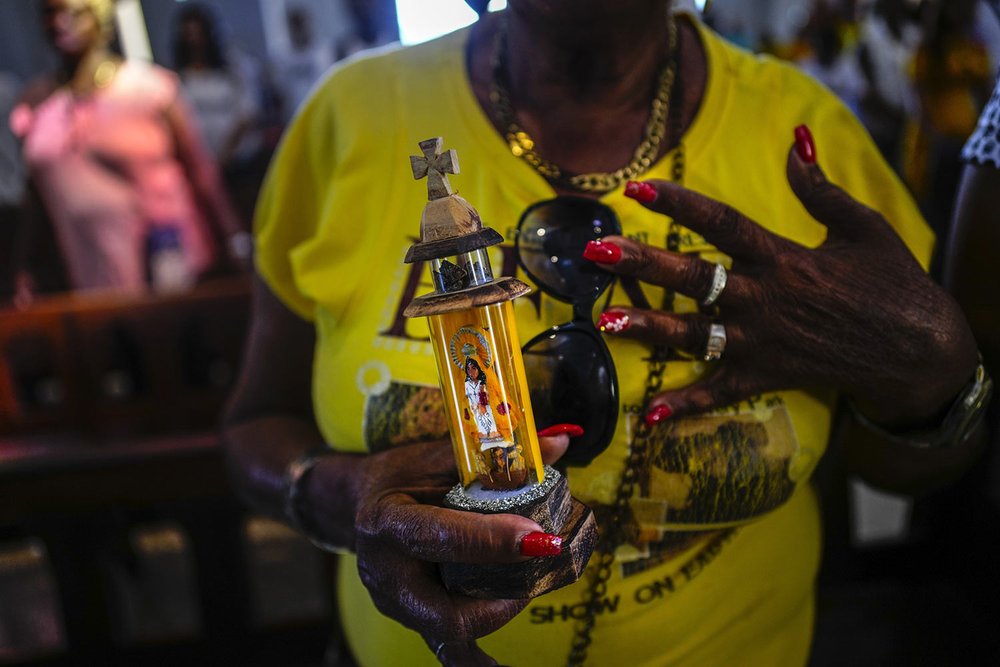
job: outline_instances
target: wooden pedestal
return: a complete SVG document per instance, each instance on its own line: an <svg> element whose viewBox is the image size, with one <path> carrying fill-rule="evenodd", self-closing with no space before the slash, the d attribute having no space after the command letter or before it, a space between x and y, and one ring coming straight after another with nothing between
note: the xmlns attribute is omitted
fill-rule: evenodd
<svg viewBox="0 0 1000 667"><path fill-rule="evenodd" d="M597 536L597 524L591 509L571 496L566 479L552 468L546 467L546 482L541 493L526 493L522 502L494 502L470 499L459 485L448 494L444 504L455 509L485 513L515 513L532 519L549 532L562 536L562 553L554 557L538 557L518 563L489 564L441 563L439 567L442 578L449 591L479 598L494 599L521 599L532 598L572 583L580 578L596 544Z"/></svg>

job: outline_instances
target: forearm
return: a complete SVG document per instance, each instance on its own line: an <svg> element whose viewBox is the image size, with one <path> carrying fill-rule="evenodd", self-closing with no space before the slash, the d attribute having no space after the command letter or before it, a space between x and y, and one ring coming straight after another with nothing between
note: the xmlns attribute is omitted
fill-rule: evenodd
<svg viewBox="0 0 1000 667"><path fill-rule="evenodd" d="M965 441L948 448L932 449L919 449L889 441L872 432L853 419L847 433L847 460L851 470L876 487L903 495L920 496L946 486L961 476L976 460L985 445L985 427L981 424Z"/></svg>
<svg viewBox="0 0 1000 667"><path fill-rule="evenodd" d="M204 146L192 123L191 112L179 99L167 109L167 117L174 130L178 156L194 192L199 205L210 221L215 222L226 237L243 230L243 226L230 200L217 165Z"/></svg>
<svg viewBox="0 0 1000 667"><path fill-rule="evenodd" d="M357 469L362 457L357 455L341 454L328 450L318 430L304 419L292 416L274 415L253 418L226 426L224 433L230 476L238 493L255 511L282 521L289 522L288 508L289 482L287 471L293 462L307 455L322 452L323 459L305 480L300 491L304 496L299 509L310 514L305 518L319 534L309 536L340 548L353 549L357 491L356 482L360 476Z"/></svg>
<svg viewBox="0 0 1000 667"><path fill-rule="evenodd" d="M223 236L229 237L245 230L243 225L230 199L219 170L213 164L202 164L192 172L192 179L199 203L205 212L207 219L216 222Z"/></svg>
<svg viewBox="0 0 1000 667"><path fill-rule="evenodd" d="M926 397L925 407L894 424L887 424L874 420L854 402L854 414L849 435L849 461L854 469L868 481L886 490L911 495L921 495L953 482L973 464L982 451L986 441L985 412L991 393L991 378L979 364L961 389L955 390L951 380L945 387L950 387L943 395L941 387L932 388L930 382L916 382L917 393ZM957 369L965 365L963 361L952 361ZM974 351L974 342L970 341L967 345ZM959 359L968 355L952 355Z"/></svg>
<svg viewBox="0 0 1000 667"><path fill-rule="evenodd" d="M232 162L241 144L252 128L255 122L255 118L243 118L239 122L233 129L228 136L221 149L218 156L218 162L223 168Z"/></svg>

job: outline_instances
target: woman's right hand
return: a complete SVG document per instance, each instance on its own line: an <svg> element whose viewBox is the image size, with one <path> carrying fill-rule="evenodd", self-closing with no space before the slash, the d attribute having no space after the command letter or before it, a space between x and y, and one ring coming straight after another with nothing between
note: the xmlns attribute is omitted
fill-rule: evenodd
<svg viewBox="0 0 1000 667"><path fill-rule="evenodd" d="M438 505L458 479L450 442L440 441L406 445L370 455L334 453L322 457L305 479L301 498L316 538L357 552L360 574L379 610L421 633L441 661L457 665L494 664L475 645L474 639L504 625L528 603L524 600L480 600L447 593L438 574L437 561L510 562L526 559L521 554L525 536L541 529L535 522L515 515L487 516L444 509ZM235 487L252 507L276 517L286 511L288 463L325 444L311 413L310 379L314 363L315 326L291 312L260 277L254 277L254 320L247 346L245 369L226 413L224 430L227 456ZM538 435L544 463L558 459L580 427L556 424ZM281 351L281 363L274 363L276 349Z"/></svg>
<svg viewBox="0 0 1000 667"><path fill-rule="evenodd" d="M449 592L442 583L436 564L443 562L484 563L520 562L531 558L523 554L526 536L544 532L535 521L513 514L484 515L440 507L444 496L457 480L451 445L446 440L401 446L356 460L353 488L354 542L360 576L379 611L421 634L442 664L487 665L497 664L475 645L475 640L503 626L526 606L528 599L479 599ZM542 439L547 459L557 458L568 442L566 434ZM317 504L323 505L324 462L320 463L314 472ZM331 461L328 480L343 479L335 461ZM544 539L536 534L527 541ZM318 521L325 520L321 508Z"/></svg>

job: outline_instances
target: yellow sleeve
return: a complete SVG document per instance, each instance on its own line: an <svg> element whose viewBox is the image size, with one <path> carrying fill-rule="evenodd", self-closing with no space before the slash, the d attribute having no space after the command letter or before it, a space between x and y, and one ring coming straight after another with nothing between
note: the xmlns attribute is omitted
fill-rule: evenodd
<svg viewBox="0 0 1000 667"><path fill-rule="evenodd" d="M812 128L816 138L818 162L830 180L863 204L879 212L895 230L925 270L929 267L935 243L934 233L924 219L909 190L886 162L868 133L850 110L841 104L829 104L829 110L817 119L818 126Z"/></svg>
<svg viewBox="0 0 1000 667"><path fill-rule="evenodd" d="M257 272L283 303L298 315L310 321L314 319L315 303L301 288L296 273L296 255L317 234L328 186L334 175L336 161L331 103L322 88L302 109L287 130L270 165L259 195L254 216L254 232L256 244L255 263Z"/></svg>
<svg viewBox="0 0 1000 667"><path fill-rule="evenodd" d="M894 229L926 271L929 266L935 241L933 232L924 219L910 191L886 161L867 131L853 112L820 83L785 63L778 63L776 73L783 69L775 96L787 109L785 126L780 130L787 146L791 143L792 127L802 122L808 125L815 139L818 163L831 183L836 184L861 203L879 212Z"/></svg>

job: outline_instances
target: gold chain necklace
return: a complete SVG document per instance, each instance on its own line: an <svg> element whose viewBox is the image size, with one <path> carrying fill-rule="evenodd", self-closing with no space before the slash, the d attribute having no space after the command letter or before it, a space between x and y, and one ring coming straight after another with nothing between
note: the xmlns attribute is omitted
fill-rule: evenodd
<svg viewBox="0 0 1000 667"><path fill-rule="evenodd" d="M497 122L503 128L512 154L522 159L548 180L581 192L605 193L617 188L626 181L639 177L651 167L659 154L660 146L665 136L676 67L677 28L673 15L668 14L668 57L658 77L657 92L653 99L642 142L636 148L632 159L627 165L611 173L598 173L572 174L538 154L534 149L536 143L517 122L506 85L507 25L506 14L500 17L494 41L490 99Z"/></svg>
<svg viewBox="0 0 1000 667"><path fill-rule="evenodd" d="M120 67L119 61L113 57L109 56L104 59L94 68L89 82L84 85L74 85L74 77L67 75L61 85L71 92L77 98L85 97L96 91L108 87L113 81L117 74Z"/></svg>

